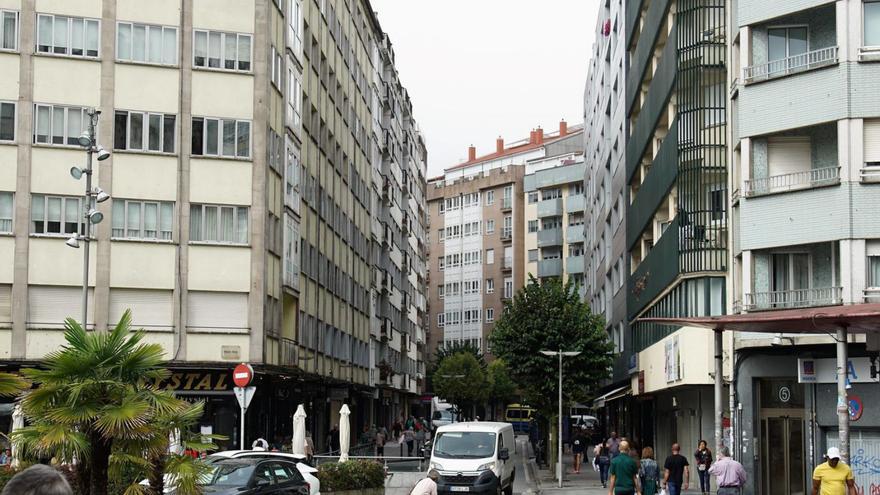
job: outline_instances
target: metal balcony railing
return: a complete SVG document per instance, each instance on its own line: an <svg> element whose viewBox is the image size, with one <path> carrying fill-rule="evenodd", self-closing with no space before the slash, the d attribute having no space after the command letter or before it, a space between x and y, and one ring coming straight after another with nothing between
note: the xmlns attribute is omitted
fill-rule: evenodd
<svg viewBox="0 0 880 495"><path fill-rule="evenodd" d="M749 293L745 295L745 310L752 311L759 310L784 309L823 306L842 304L842 287L823 287L817 288Z"/></svg>
<svg viewBox="0 0 880 495"><path fill-rule="evenodd" d="M298 346L295 340L285 338L279 338L279 365L294 367L298 366Z"/></svg>
<svg viewBox="0 0 880 495"><path fill-rule="evenodd" d="M745 197L750 197L773 193L784 192L838 183L840 176L840 167L826 167L824 168L814 169L744 181L743 193Z"/></svg>
<svg viewBox="0 0 880 495"><path fill-rule="evenodd" d="M504 228L502 231L500 236L501 240L505 241L513 239L512 238L512 228Z"/></svg>
<svg viewBox="0 0 880 495"><path fill-rule="evenodd" d="M502 265L504 270L508 270L512 269L513 265L513 258L511 257L504 257L503 261L503 265Z"/></svg>
<svg viewBox="0 0 880 495"><path fill-rule="evenodd" d="M785 58L743 68L743 79L746 84L771 79L826 66L838 63L838 46L832 46L811 51Z"/></svg>

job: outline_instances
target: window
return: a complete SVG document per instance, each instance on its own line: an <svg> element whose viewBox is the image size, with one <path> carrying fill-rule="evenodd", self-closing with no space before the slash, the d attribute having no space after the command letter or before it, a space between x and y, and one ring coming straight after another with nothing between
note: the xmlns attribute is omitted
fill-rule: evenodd
<svg viewBox="0 0 880 495"><path fill-rule="evenodd" d="M156 202L114 199L112 213L112 237L117 238L172 240L173 216L173 202Z"/></svg>
<svg viewBox="0 0 880 495"><path fill-rule="evenodd" d="M115 115L114 134L114 148L118 150L131 150L173 153L175 149L175 128L176 116L163 114L125 111L117 111Z"/></svg>
<svg viewBox="0 0 880 495"><path fill-rule="evenodd" d="M711 218L714 221L720 221L724 219L726 207L726 188L723 186L716 186L709 191L709 203Z"/></svg>
<svg viewBox="0 0 880 495"><path fill-rule="evenodd" d="M876 288L880 287L880 255L870 255L867 260L868 274L868 280L867 287ZM6 208L0 208L0 211L5 215ZM10 201L10 214L11 212L11 199ZM11 219L10 221L10 228L11 226ZM7 192L2 194L8 194ZM1 196L0 199L4 199Z"/></svg>
<svg viewBox="0 0 880 495"><path fill-rule="evenodd" d="M0 192L0 232L7 233L11 233L13 229L13 192Z"/></svg>
<svg viewBox="0 0 880 495"><path fill-rule="evenodd" d="M39 14L37 21L37 40L36 44L37 52L71 56L97 58L99 54L99 21L94 19L88 19Z"/></svg>
<svg viewBox="0 0 880 495"><path fill-rule="evenodd" d="M480 280L469 280L464 282L463 283L463 294L480 294Z"/></svg>
<svg viewBox="0 0 880 495"><path fill-rule="evenodd" d="M197 242L211 242L244 245L248 243L248 206L229 206L192 204L190 212L191 221L190 232L190 240Z"/></svg>
<svg viewBox="0 0 880 495"><path fill-rule="evenodd" d="M581 226L584 222L584 218L583 214L579 213L573 213L568 215L568 226Z"/></svg>
<svg viewBox="0 0 880 495"><path fill-rule="evenodd" d="M703 87L704 126L708 127L725 123L725 106L727 94L726 94L723 81L715 84L709 85Z"/></svg>
<svg viewBox="0 0 880 495"><path fill-rule="evenodd" d="M478 193L471 193L463 195L462 204L463 207L479 206L479 202L480 194Z"/></svg>
<svg viewBox="0 0 880 495"><path fill-rule="evenodd" d="M287 103L287 120L289 125L294 129L298 129L301 124L301 83L299 79L292 59L288 57L288 68L287 93L286 97Z"/></svg>
<svg viewBox="0 0 880 495"><path fill-rule="evenodd" d="M488 236L488 234L493 234L495 230L495 221L493 220L487 220L486 223L486 227L485 232Z"/></svg>
<svg viewBox="0 0 880 495"><path fill-rule="evenodd" d="M438 229L438 239L439 243L443 243L445 238L445 229L441 229Z"/></svg>
<svg viewBox="0 0 880 495"><path fill-rule="evenodd" d="M880 47L880 2L871 0L864 1L864 46L875 47Z"/></svg>
<svg viewBox="0 0 880 495"><path fill-rule="evenodd" d="M74 197L32 195L31 216L31 233L38 234L81 234L85 232L85 228L82 204L82 198Z"/></svg>
<svg viewBox="0 0 880 495"><path fill-rule="evenodd" d="M438 285L438 298L440 299L444 299L445 295L445 286L443 285Z"/></svg>
<svg viewBox="0 0 880 495"><path fill-rule="evenodd" d="M784 59L808 52L808 28L804 26L796 27L774 28L768 29L768 60L771 62ZM771 64L771 72L786 69L781 66L777 68Z"/></svg>
<svg viewBox="0 0 880 495"><path fill-rule="evenodd" d="M569 244L569 256L573 257L584 256L584 247L583 243L575 243L573 244ZM616 265L615 268L616 270Z"/></svg>
<svg viewBox="0 0 880 495"><path fill-rule="evenodd" d="M513 186L506 186L503 190L503 207L506 208L512 207L511 206L513 190Z"/></svg>
<svg viewBox="0 0 880 495"><path fill-rule="evenodd" d="M494 249L487 249L486 252L486 264L494 264Z"/></svg>
<svg viewBox="0 0 880 495"><path fill-rule="evenodd" d="M494 279L490 278L485 280L486 294L490 294L494 293Z"/></svg>
<svg viewBox="0 0 880 495"><path fill-rule="evenodd" d="M271 81L279 91L283 91L283 83L284 59L274 46L270 48L270 57L272 65L271 68Z"/></svg>
<svg viewBox="0 0 880 495"><path fill-rule="evenodd" d="M117 60L173 65L177 65L177 29L172 27L149 25L120 22L117 26Z"/></svg>
<svg viewBox="0 0 880 495"><path fill-rule="evenodd" d="M513 295L513 284L512 277L506 277L504 280L504 297L507 298L511 298Z"/></svg>
<svg viewBox="0 0 880 495"><path fill-rule="evenodd" d="M486 322L489 323L494 321L494 308L486 308Z"/></svg>
<svg viewBox="0 0 880 495"><path fill-rule="evenodd" d="M503 226L502 237L505 238L510 238L512 235L512 216L504 216L503 222Z"/></svg>
<svg viewBox="0 0 880 495"><path fill-rule="evenodd" d="M444 271L445 267L445 257L441 256L438 261L438 270L440 271Z"/></svg>
<svg viewBox="0 0 880 495"><path fill-rule="evenodd" d="M538 256L539 252L538 249L531 249L529 250L528 251L528 261L531 262L537 262L538 260Z"/></svg>
<svg viewBox="0 0 880 495"><path fill-rule="evenodd" d="M438 313L437 318L437 327L441 327L445 326L445 313Z"/></svg>
<svg viewBox="0 0 880 495"><path fill-rule="evenodd" d="M35 104L35 127L33 141L35 143L59 145L74 145L79 146L78 139L82 132L88 128L88 116L85 109L81 107L68 107L52 105Z"/></svg>
<svg viewBox="0 0 880 495"><path fill-rule="evenodd" d="M557 188L552 189L548 189L541 191L541 200L547 200L561 198L561 189Z"/></svg>
<svg viewBox="0 0 880 495"><path fill-rule="evenodd" d="M569 195L583 195L584 191L584 186L583 182L580 182L572 184L569 187Z"/></svg>
<svg viewBox="0 0 880 495"><path fill-rule="evenodd" d="M528 203L531 204L537 203L539 199L539 194L537 191L533 191L528 193Z"/></svg>
<svg viewBox="0 0 880 495"><path fill-rule="evenodd" d="M242 120L193 117L192 122L192 155L250 158L250 121Z"/></svg>
<svg viewBox="0 0 880 495"><path fill-rule="evenodd" d="M0 141L15 141L15 115L16 104L12 102L0 102Z"/></svg>
<svg viewBox="0 0 880 495"><path fill-rule="evenodd" d="M438 208L439 206L439 214L442 215L444 214L445 210L445 201L443 200L442 199L439 203Z"/></svg>
<svg viewBox="0 0 880 495"><path fill-rule="evenodd" d="M289 42L293 43L294 52L298 52L302 42L300 33L301 17L301 8L298 0L287 0L288 8L286 13L288 24L288 36Z"/></svg>
<svg viewBox="0 0 880 495"><path fill-rule="evenodd" d="M530 233L534 233L538 231L538 220L529 220L528 223L528 232Z"/></svg>
<svg viewBox="0 0 880 495"><path fill-rule="evenodd" d="M0 50L18 50L18 32L19 16L18 12L10 11L0 10Z"/></svg>
<svg viewBox="0 0 880 495"><path fill-rule="evenodd" d="M490 190L485 192L485 202L486 206L494 204L494 190Z"/></svg>
<svg viewBox="0 0 880 495"><path fill-rule="evenodd" d="M449 198L445 199L445 211L452 211L461 208L461 196L456 196ZM441 214L443 211L441 208Z"/></svg>
<svg viewBox="0 0 880 495"><path fill-rule="evenodd" d="M211 68L228 70L251 71L251 35L245 34L227 33L212 31L194 30L194 56L193 63L194 67Z"/></svg>

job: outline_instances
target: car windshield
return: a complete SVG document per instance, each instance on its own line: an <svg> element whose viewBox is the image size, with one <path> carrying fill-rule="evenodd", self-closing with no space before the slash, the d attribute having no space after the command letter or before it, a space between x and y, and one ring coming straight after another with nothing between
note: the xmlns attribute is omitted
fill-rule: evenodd
<svg viewBox="0 0 880 495"><path fill-rule="evenodd" d="M210 486L245 487L248 483L254 470L254 465L241 463L219 463L214 465L215 469L210 479L206 484Z"/></svg>
<svg viewBox="0 0 880 495"><path fill-rule="evenodd" d="M439 410L434 412L433 417L434 420L450 420L452 419L452 415L451 411L447 410Z"/></svg>
<svg viewBox="0 0 880 495"><path fill-rule="evenodd" d="M495 451L496 439L496 434L488 432L445 432L439 433L434 444L434 456L441 458L484 458L492 456Z"/></svg>

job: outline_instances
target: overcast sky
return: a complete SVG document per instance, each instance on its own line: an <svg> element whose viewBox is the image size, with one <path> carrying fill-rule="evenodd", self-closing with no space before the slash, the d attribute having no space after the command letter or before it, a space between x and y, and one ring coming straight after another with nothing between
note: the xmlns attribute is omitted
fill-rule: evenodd
<svg viewBox="0 0 880 495"><path fill-rule="evenodd" d="M427 140L429 178L441 174L443 169L458 163L467 156L467 146L475 144L478 155L494 152L496 138L500 135L508 142L528 137L530 130L540 125L548 132L558 128L559 119L565 118L570 125L582 122L582 100L589 54L593 41L599 0L370 0L383 29L391 38L401 80L411 96L415 116Z"/></svg>

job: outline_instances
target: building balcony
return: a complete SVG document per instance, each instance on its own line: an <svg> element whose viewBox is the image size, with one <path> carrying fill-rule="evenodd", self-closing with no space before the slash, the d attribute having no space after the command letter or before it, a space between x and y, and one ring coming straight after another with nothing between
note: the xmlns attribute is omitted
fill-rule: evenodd
<svg viewBox="0 0 880 495"><path fill-rule="evenodd" d="M506 242L512 240L512 228L504 228L506 229L502 229L502 231L500 235L501 240Z"/></svg>
<svg viewBox="0 0 880 495"><path fill-rule="evenodd" d="M512 209L512 198L508 197L504 197L501 201L501 210L503 211L507 211Z"/></svg>
<svg viewBox="0 0 880 495"><path fill-rule="evenodd" d="M869 287L864 290L864 303L876 303L880 302L880 288L873 287Z"/></svg>
<svg viewBox="0 0 880 495"><path fill-rule="evenodd" d="M566 273L571 274L584 273L584 256L571 256L566 259Z"/></svg>
<svg viewBox="0 0 880 495"><path fill-rule="evenodd" d="M627 280L627 312L630 318L634 318L645 306L661 294L674 281L681 271L681 249L680 218L677 216L637 266Z"/></svg>
<svg viewBox="0 0 880 495"><path fill-rule="evenodd" d="M567 244L584 242L584 227L582 223L577 225L569 225L565 233L565 240Z"/></svg>
<svg viewBox="0 0 880 495"><path fill-rule="evenodd" d="M789 173L744 181L743 193L746 198L751 197L792 191L839 184L840 180L840 167L834 166Z"/></svg>
<svg viewBox="0 0 880 495"><path fill-rule="evenodd" d="M565 204L566 213L570 213L583 212L585 209L585 198L583 194L576 195L567 196Z"/></svg>
<svg viewBox="0 0 880 495"><path fill-rule="evenodd" d="M743 80L745 84L777 78L828 66L838 63L838 46L833 46L818 49L792 56L756 65L745 67L743 71Z"/></svg>
<svg viewBox="0 0 880 495"><path fill-rule="evenodd" d="M842 287L825 287L802 289L746 293L744 310L749 311L756 311L826 306L842 304Z"/></svg>
<svg viewBox="0 0 880 495"><path fill-rule="evenodd" d="M541 201L537 203L537 214L538 218L554 217L563 215L563 202L562 198L555 198Z"/></svg>
<svg viewBox="0 0 880 495"><path fill-rule="evenodd" d="M508 271L512 270L513 266L513 257L504 257L503 261L502 262L502 270L507 271Z"/></svg>
<svg viewBox="0 0 880 495"><path fill-rule="evenodd" d="M537 234L537 247L542 248L546 247L559 246L563 245L562 236L562 228L554 228L552 229L548 229L540 230Z"/></svg>
<svg viewBox="0 0 880 495"><path fill-rule="evenodd" d="M561 276L562 274L562 259L550 259L546 260L540 260L538 263L538 278Z"/></svg>

